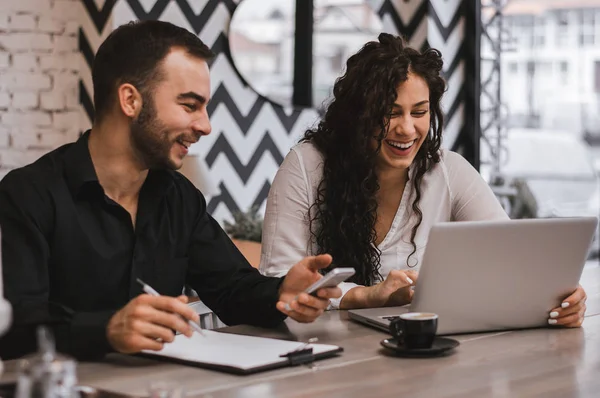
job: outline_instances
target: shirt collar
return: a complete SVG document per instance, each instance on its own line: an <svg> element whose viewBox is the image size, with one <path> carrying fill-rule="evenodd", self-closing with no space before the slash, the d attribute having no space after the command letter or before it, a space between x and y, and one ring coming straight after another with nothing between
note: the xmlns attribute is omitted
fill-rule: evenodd
<svg viewBox="0 0 600 398"><path fill-rule="evenodd" d="M99 186L98 179L92 161L88 146L88 142L90 130L88 130L73 144L69 147L65 154L64 159L65 173L67 184L73 196L78 196L81 192L83 187L95 182Z"/></svg>
<svg viewBox="0 0 600 398"><path fill-rule="evenodd" d="M99 192L104 192L99 182L91 157L88 146L90 130L88 130L74 143L67 150L64 157L65 172L67 184L73 196L78 197L92 187L96 190L100 188ZM174 175L176 173L168 170L150 170L142 189L146 191L150 197L162 197L173 183Z"/></svg>

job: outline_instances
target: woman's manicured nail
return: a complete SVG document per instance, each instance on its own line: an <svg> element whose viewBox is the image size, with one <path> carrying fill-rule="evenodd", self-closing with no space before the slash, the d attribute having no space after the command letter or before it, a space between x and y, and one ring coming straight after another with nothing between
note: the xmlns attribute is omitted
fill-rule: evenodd
<svg viewBox="0 0 600 398"><path fill-rule="evenodd" d="M408 277L406 277L407 282L412 285L414 283L412 279Z"/></svg>
<svg viewBox="0 0 600 398"><path fill-rule="evenodd" d="M555 311L554 311L549 314L550 318L554 318L558 317L559 313Z"/></svg>
<svg viewBox="0 0 600 398"><path fill-rule="evenodd" d="M566 308L570 306L570 303L566 302L563 302L561 305L562 308Z"/></svg>
<svg viewBox="0 0 600 398"><path fill-rule="evenodd" d="M292 310L289 303L286 303L285 308L285 310L289 312L290 311Z"/></svg>
<svg viewBox="0 0 600 398"><path fill-rule="evenodd" d="M548 322L550 325L553 325L557 323L557 320L555 319L549 319Z"/></svg>

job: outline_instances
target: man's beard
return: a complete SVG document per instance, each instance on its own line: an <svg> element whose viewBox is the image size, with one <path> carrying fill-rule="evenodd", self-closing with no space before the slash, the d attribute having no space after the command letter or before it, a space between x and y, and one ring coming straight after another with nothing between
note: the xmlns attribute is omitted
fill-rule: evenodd
<svg viewBox="0 0 600 398"><path fill-rule="evenodd" d="M148 95L142 95L143 104L141 111L137 118L132 121L130 127L132 144L135 152L138 158L145 167L149 169L168 169L175 170L179 168L170 158L170 152L174 142L169 139L167 129L161 121L156 117L156 113L152 98Z"/></svg>

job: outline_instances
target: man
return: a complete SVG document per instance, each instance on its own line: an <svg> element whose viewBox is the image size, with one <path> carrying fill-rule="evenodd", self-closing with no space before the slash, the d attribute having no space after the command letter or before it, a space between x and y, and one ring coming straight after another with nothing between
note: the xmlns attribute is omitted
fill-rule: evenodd
<svg viewBox="0 0 600 398"><path fill-rule="evenodd" d="M114 31L99 48L92 71L96 112L93 127L75 143L58 148L32 164L9 173L0 183L0 225L2 229L4 294L13 306L13 328L0 342L0 357L6 359L20 356L35 349L35 329L40 323L52 326L58 349L82 359L97 357L111 351L134 353L144 349L157 350L173 339L175 330L190 336L193 331L183 319L198 321L198 315L187 306L187 298L180 295L185 284L197 291L201 299L227 324L278 325L287 315L300 322L312 322L326 308L330 299L341 295L339 288L321 289L316 298L301 292L320 277L318 270L331 264L329 255L308 258L295 265L284 279L264 277L252 268L209 214L203 196L187 179L177 172L190 146L211 131L206 107L210 96L208 60L214 55L195 35L172 24L156 21L125 24ZM164 295L157 297L142 294L137 277Z"/></svg>

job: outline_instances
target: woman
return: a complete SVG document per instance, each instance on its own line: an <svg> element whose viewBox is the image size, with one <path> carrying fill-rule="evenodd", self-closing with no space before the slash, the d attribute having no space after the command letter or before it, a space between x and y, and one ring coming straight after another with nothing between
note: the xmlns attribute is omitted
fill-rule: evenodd
<svg viewBox="0 0 600 398"><path fill-rule="evenodd" d="M341 309L402 305L410 302L430 227L438 222L451 221L502 220L509 219L490 188L473 167L458 154L440 149L443 121L440 105L446 84L440 75L443 63L439 51L431 49L421 53L406 46L401 38L381 33L379 41L370 42L348 60L345 74L335 82L332 100L322 120L315 129L307 131L303 139L286 157L273 182L267 203L262 240L261 272L274 276L286 274L288 264L293 264L308 255L330 253L335 264L354 267L356 273L351 281L341 284L343 295L339 300L332 300L332 307ZM585 292L580 288L568 299L569 307L552 310L548 323L579 327L583 319Z"/></svg>

